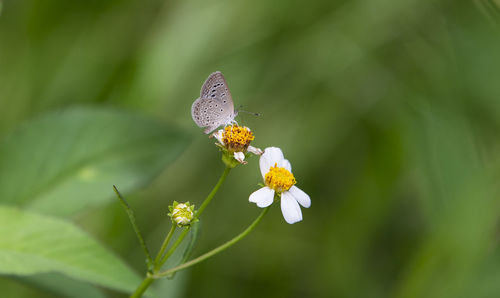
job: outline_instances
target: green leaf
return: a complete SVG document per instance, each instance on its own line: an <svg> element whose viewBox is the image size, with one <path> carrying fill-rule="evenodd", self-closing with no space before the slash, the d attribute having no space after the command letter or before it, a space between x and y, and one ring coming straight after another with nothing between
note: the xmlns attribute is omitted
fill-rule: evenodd
<svg viewBox="0 0 500 298"><path fill-rule="evenodd" d="M21 210L16 208L0 206L0 274L28 275L51 272L58 272L79 280L94 283L106 287L127 292L131 292L142 280L121 260L94 240L88 235L73 224L60 219Z"/></svg>
<svg viewBox="0 0 500 298"><path fill-rule="evenodd" d="M89 206L102 204L114 199L112 184L117 185L123 193L143 186L148 183L183 151L188 142L185 134L169 126L136 114L110 109L74 108L65 111L51 113L29 122L12 133L0 146L0 200L7 203L25 206L44 213L63 215L72 214Z"/></svg>
<svg viewBox="0 0 500 298"><path fill-rule="evenodd" d="M106 296L102 290L88 283L85 283L65 276L65 275L53 273L43 273L34 275L24 276L16 279L25 284L40 290L46 293L50 293L52 297L57 296L57 297L76 298L86 298L90 297L95 298L105 298Z"/></svg>

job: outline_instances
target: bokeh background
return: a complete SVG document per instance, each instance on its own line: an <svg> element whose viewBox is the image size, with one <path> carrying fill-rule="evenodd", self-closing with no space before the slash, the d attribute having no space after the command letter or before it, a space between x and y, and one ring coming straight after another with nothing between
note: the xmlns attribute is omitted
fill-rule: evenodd
<svg viewBox="0 0 500 298"><path fill-rule="evenodd" d="M11 146L9 136L34 122L81 110L127 113L130 121L114 122L118 127L117 139L126 141L136 116L180 132L177 137L187 140L171 158L160 163L146 156L147 175L138 174L124 191L152 251L156 250L169 228L166 208L174 200L200 204L224 169L218 150L193 122L189 110L205 78L215 70L224 72L236 105L262 116L239 113L238 122L251 127L256 136L253 146L280 146L291 163L299 186L312 197L312 208L303 209L303 222L288 226L276 204L255 231L230 250L154 286L158 297L500 297L499 203L500 143L500 0L455 1L443 0L306 1L131 1L4 0L0 16L0 135L3 147ZM69 187L42 197L57 204L28 204L30 192L18 200L11 190L0 192L0 204L57 216L75 223L143 275L144 257L123 210L110 191L88 195L95 185ZM261 181L256 157L248 165L235 168L201 219L202 231L193 255L202 254L242 231L261 211L247 199ZM125 294L50 273L41 279L7 274L0 278L1 297L77 297L80 291L103 297L121 297ZM66 148L46 149L46 131L32 133L29 149L13 169L7 149L0 163L0 177L24 176L24 167L31 169L26 180L37 181L46 175L45 167L29 167L39 159L64 164L64 153L99 147L90 134L82 146L80 136L65 135L64 129L52 134L71 139ZM71 127L77 119L66 116L58 126ZM56 212L85 204L87 198L94 203L72 212ZM71 172L59 174L58 181L75 180ZM119 147L105 158L121 160ZM76 165L76 171L88 169L85 162ZM156 146L137 139L136 146Z"/></svg>

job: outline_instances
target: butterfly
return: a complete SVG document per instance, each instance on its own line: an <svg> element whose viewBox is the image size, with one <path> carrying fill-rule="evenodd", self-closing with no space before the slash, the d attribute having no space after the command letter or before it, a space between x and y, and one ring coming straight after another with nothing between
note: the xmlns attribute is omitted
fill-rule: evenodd
<svg viewBox="0 0 500 298"><path fill-rule="evenodd" d="M192 117L195 123L200 127L205 128L203 133L208 134L222 125L228 125L236 122L234 119L238 113L234 108L233 100L225 79L221 72L218 71L211 74L203 84L200 93L200 97L193 102L191 110Z"/></svg>

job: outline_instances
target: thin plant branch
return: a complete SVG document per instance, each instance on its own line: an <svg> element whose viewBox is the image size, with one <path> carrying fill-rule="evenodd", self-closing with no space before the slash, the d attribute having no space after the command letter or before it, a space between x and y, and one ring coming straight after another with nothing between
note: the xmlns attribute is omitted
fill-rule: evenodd
<svg viewBox="0 0 500 298"><path fill-rule="evenodd" d="M153 260L150 254L143 237L137 225L135 217L133 211L128 204L119 191L115 185L113 185L114 192L115 192L121 204L125 210L127 214L135 232L140 244L142 247L146 257L148 270L151 271L153 268Z"/></svg>
<svg viewBox="0 0 500 298"><path fill-rule="evenodd" d="M172 274L176 272L194 265L203 261L223 251L238 242L250 233L257 225L268 211L270 207L266 207L260 214L252 223L250 226L241 233L235 237L218 247L190 261L170 269L151 275L152 278L156 278L167 277Z"/></svg>

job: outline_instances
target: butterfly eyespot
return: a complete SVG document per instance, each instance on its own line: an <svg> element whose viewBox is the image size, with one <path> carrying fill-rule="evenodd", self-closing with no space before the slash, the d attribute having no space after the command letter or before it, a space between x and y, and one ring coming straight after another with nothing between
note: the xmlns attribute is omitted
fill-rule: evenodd
<svg viewBox="0 0 500 298"><path fill-rule="evenodd" d="M220 109L221 112L223 112L223 109Z"/></svg>
<svg viewBox="0 0 500 298"><path fill-rule="evenodd" d="M211 96L212 98L215 97L215 94L212 94Z"/></svg>
<svg viewBox="0 0 500 298"><path fill-rule="evenodd" d="M223 103L226 103L228 101L224 100L223 99Z"/></svg>

